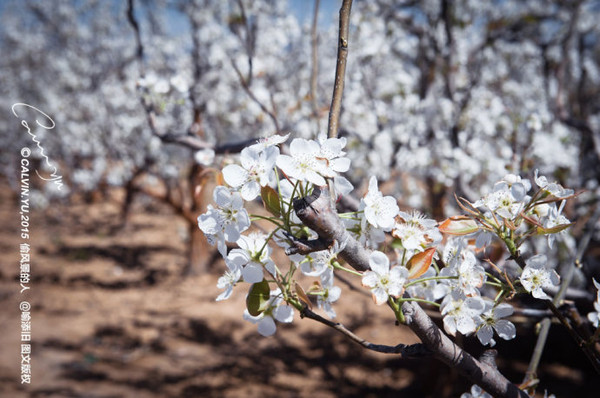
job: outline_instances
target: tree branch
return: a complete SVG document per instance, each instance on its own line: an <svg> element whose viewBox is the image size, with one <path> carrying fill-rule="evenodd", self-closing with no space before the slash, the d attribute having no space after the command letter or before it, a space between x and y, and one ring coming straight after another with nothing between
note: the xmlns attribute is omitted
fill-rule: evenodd
<svg viewBox="0 0 600 398"><path fill-rule="evenodd" d="M435 357L450 366L456 368L473 382L479 385L486 391L496 397L527 397L527 394L509 381L495 368L479 361L458 346L444 333L438 327L419 305L414 302L406 302L401 306L406 318L406 323L417 335L428 349L432 351ZM295 199L293 203L295 212L305 225L317 232L320 238L326 241L336 240L341 241L348 239L345 247L338 255L357 271L369 270L368 253L346 230L331 203L328 189L315 187L312 195L305 198Z"/></svg>
<svg viewBox="0 0 600 398"><path fill-rule="evenodd" d="M431 351L422 344L414 344L410 345L400 344L393 346L375 344L363 339L355 334L340 323L331 321L313 312L306 306L301 312L301 317L312 319L336 330L347 337L351 340L365 348L376 352L390 354L399 354L404 358L419 358L431 356Z"/></svg>
<svg viewBox="0 0 600 398"><path fill-rule="evenodd" d="M349 30L349 23L352 0L344 0L340 9L339 16L339 34L337 60L334 88L329 116L328 135L329 138L337 138L339 127L339 122L344 84L345 72L347 61L348 48Z"/></svg>
<svg viewBox="0 0 600 398"><path fill-rule="evenodd" d="M313 117L315 118L317 129L317 135L319 134L321 129L320 124L320 120L316 94L317 90L318 64L318 40L317 31L318 15L320 0L315 0L313 18L311 30L311 59L312 65L311 65L310 88L310 94Z"/></svg>

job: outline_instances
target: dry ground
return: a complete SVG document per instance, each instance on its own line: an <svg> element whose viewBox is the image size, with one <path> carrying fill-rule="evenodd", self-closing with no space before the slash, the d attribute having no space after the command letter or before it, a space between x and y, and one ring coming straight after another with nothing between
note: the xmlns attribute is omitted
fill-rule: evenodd
<svg viewBox="0 0 600 398"><path fill-rule="evenodd" d="M45 211L34 212L32 222L32 287L30 293L20 294L18 281L18 221L15 201L2 183L0 198L0 325L0 397L223 397L453 397L468 389L469 384L454 371L432 360L406 361L393 356L368 352L322 325L296 316L294 324L279 327L276 337L264 338L255 331L255 326L243 321L244 288L237 290L229 301L216 303L214 299L220 291L215 287L222 263L210 274L181 277L180 272L185 264L184 224L166 208L156 204L136 202L129 227L119 230L118 195L93 203L55 204ZM361 336L373 342L384 344L410 343L417 341L410 331L394 325L393 317L385 307L376 308L365 294L346 290L336 308L340 320ZM552 350L541 374L544 383L558 396L591 396L584 393L593 387L598 392L598 382L583 369L573 368L558 353L567 349L566 357L579 358L567 341ZM21 385L19 374L19 303L22 299L32 303L33 376L31 385ZM498 362L512 380L520 381L532 343L525 337L522 341L503 345L499 349L515 354Z"/></svg>

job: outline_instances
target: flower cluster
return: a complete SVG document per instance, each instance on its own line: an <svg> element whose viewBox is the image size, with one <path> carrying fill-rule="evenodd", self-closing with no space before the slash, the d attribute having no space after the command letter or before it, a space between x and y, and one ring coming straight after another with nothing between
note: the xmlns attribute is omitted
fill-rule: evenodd
<svg viewBox="0 0 600 398"><path fill-rule="evenodd" d="M223 179L228 186L218 186L214 192L215 205L198 217L198 224L212 245L216 244L228 268L216 284L222 291L217 300L229 299L236 285L244 282L250 285L244 318L258 325L259 334L269 336L276 332L276 321L287 323L293 321L293 308L300 310L314 303L331 318L337 316L333 306L343 292L335 283L336 272L346 272L361 277L362 285L370 290L376 305L389 304L402 323L401 303L410 299L439 305L445 331L450 334L476 335L483 345L495 345L494 334L505 340L515 338L516 329L509 319L514 310L504 299L518 293L527 293L538 299L550 299L544 290L558 285L560 276L548 265L545 255L536 255L520 262L524 268L512 273L501 270L491 262L482 261L478 253L496 237L505 244L514 259L520 256L519 247L528 237L540 235L553 236L547 241L551 247L555 236L565 230L571 223L563 216L564 201L574 193L536 173L535 182L538 189L533 192L529 180L510 174L494 185L492 191L473 204L463 199L459 204L469 215L452 217L440 224L416 211L401 211L395 198L383 195L374 176L370 178L366 194L361 199L357 211L341 215L350 237L370 249L368 271L357 272L344 267L337 259L348 243L335 241L320 249L296 250L302 244L319 240L317 234L304 226L293 210L292 200L310 194L314 186L324 186L330 180L338 194L345 194L353 189L349 181L339 174L349 170L350 162L343 150L347 140L321 137L317 140L293 139L284 155L279 147L289 136L272 136L246 148L239 154L239 162L226 165L223 169ZM276 265L272 258L271 240L286 250L290 264L288 268ZM261 198L269 215L248 215L243 201L252 201ZM270 222L276 227L271 231L249 231L251 218ZM316 280L305 290L296 279L296 272ZM598 314L589 313L589 319L597 325ZM238 246L227 251L226 242L234 243ZM450 235L441 249L442 234Z"/></svg>

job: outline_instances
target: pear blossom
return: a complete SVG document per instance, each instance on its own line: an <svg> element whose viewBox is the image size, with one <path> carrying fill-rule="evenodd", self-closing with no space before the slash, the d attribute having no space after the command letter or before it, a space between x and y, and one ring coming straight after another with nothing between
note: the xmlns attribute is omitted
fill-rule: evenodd
<svg viewBox="0 0 600 398"><path fill-rule="evenodd" d="M202 149L195 152L194 156L194 160L199 164L205 166L209 166L214 162L215 156L215 152L213 149L207 148L206 149Z"/></svg>
<svg viewBox="0 0 600 398"><path fill-rule="evenodd" d="M411 252L422 251L425 247L440 242L442 237L441 234L437 228L435 220L429 219L417 211L410 213L399 211L398 214L401 222L396 222L392 231L393 236L401 240L403 248Z"/></svg>
<svg viewBox="0 0 600 398"><path fill-rule="evenodd" d="M473 385L468 393L464 393L459 397L462 398L493 398L493 396L484 391L482 388L477 385Z"/></svg>
<svg viewBox="0 0 600 398"><path fill-rule="evenodd" d="M506 174L501 181L505 183L509 186L511 194L517 201L522 202L531 188L531 182L527 179L523 179L519 176L514 174Z"/></svg>
<svg viewBox="0 0 600 398"><path fill-rule="evenodd" d="M236 283L241 279L242 273L241 269L239 265L232 262L226 261L226 265L229 269L217 280L217 287L220 289L226 289L216 299L216 301L220 301L228 299L231 295L234 287Z"/></svg>
<svg viewBox="0 0 600 398"><path fill-rule="evenodd" d="M338 198L347 195L354 190L354 186L352 184L349 180L342 176L336 176L332 179L334 179L334 186L335 192Z"/></svg>
<svg viewBox="0 0 600 398"><path fill-rule="evenodd" d="M594 303L594 308L596 310L587 314L587 317L592 324L596 328L600 327L600 283L599 283L595 281L597 280L593 279L594 286L596 287L597 291L597 297L595 302Z"/></svg>
<svg viewBox="0 0 600 398"><path fill-rule="evenodd" d="M450 287L446 284L441 283L435 280L425 280L436 276L436 271L434 267L429 267L426 272L417 279L408 287L406 289L409 295L414 298L420 298L434 302L446 296L450 291ZM425 281L420 281L422 279Z"/></svg>
<svg viewBox="0 0 600 398"><path fill-rule="evenodd" d="M521 183L516 183L511 187L506 181L501 181L496 184L493 191L474 203L474 207L484 207L504 218L511 220L517 217L524 207L524 203L523 200L527 197L524 193L525 187Z"/></svg>
<svg viewBox="0 0 600 398"><path fill-rule="evenodd" d="M282 136L280 135L273 135L268 137L262 138L255 144L251 145L252 146L248 147L255 151L260 152L270 147L278 145L283 143L290 137L290 133Z"/></svg>
<svg viewBox="0 0 600 398"><path fill-rule="evenodd" d="M295 138L290 145L290 155L280 155L277 159L276 164L284 173L290 177L295 178L301 181L307 181L318 186L327 185L323 174L326 170L327 165L325 159L321 157L321 150L320 146L317 142L300 138Z"/></svg>
<svg viewBox="0 0 600 398"><path fill-rule="evenodd" d="M516 329L513 323L504 319L500 319L510 316L514 311L511 305L506 303L501 303L495 306L491 300L485 300L485 310L480 316L482 322L477 331L477 337L483 345L489 345L493 347L495 344L493 337L493 331L495 330L499 337L508 340L515 338L516 334Z"/></svg>
<svg viewBox="0 0 600 398"><path fill-rule="evenodd" d="M440 310L443 317L444 328L450 335L455 336L457 331L464 335L468 335L474 332L480 323L480 315L484 312L485 308L484 300L480 297L467 297L460 291L454 290L445 297L441 304Z"/></svg>
<svg viewBox="0 0 600 398"><path fill-rule="evenodd" d="M458 265L461 259L461 255L462 251L466 249L466 244L465 240L461 237L456 237L448 240L443 250L442 259L444 263L448 267L453 267Z"/></svg>
<svg viewBox="0 0 600 398"><path fill-rule="evenodd" d="M317 303L318 307L323 309L331 319L336 318L336 313L332 306L332 303L338 300L341 295L341 288L333 285L334 279L334 275L333 270L330 266L321 276L320 278L322 289L317 296Z"/></svg>
<svg viewBox="0 0 600 398"><path fill-rule="evenodd" d="M226 263L230 263L241 268L241 273L245 282L250 283L255 283L263 281L263 268L267 270L270 274L275 274L275 265L270 258L271 248L266 243L266 236L259 233L253 233L247 236L240 236L237 242L239 248L232 249L227 256Z"/></svg>
<svg viewBox="0 0 600 398"><path fill-rule="evenodd" d="M267 337L272 335L276 332L276 328L275 320L282 323L292 323L294 316L294 312L293 308L285 303L281 297L281 291L278 289L271 291L270 298L265 310L256 316L252 316L247 309L244 311L243 318L248 321L254 324L257 324L258 332L263 336Z"/></svg>
<svg viewBox="0 0 600 398"><path fill-rule="evenodd" d="M240 158L241 165L233 164L226 166L223 170L223 176L226 183L235 188L241 187L241 194L243 199L247 201L253 200L260 195L261 186L265 186L275 181L275 173L274 168L279 152L279 148L274 146L269 146L262 151L258 151L249 147L242 150Z"/></svg>
<svg viewBox="0 0 600 398"><path fill-rule="evenodd" d="M456 278L446 279L442 282L449 285L454 289L458 289L463 292L466 296L479 296L480 294L478 288L482 286L486 279L485 271L483 267L477 264L476 258L473 252L465 250L459 256L460 260L453 266L444 267L440 272L440 276L449 277L454 277Z"/></svg>
<svg viewBox="0 0 600 398"><path fill-rule="evenodd" d="M550 207L547 216L544 220L543 225L545 229L550 229L562 225L567 225L571 223L565 216L561 214L563 209L566 202L563 200L560 206L557 210L555 202ZM548 247L552 248L558 233L547 233ZM561 230L558 234L564 234L566 230Z"/></svg>
<svg viewBox="0 0 600 398"><path fill-rule="evenodd" d="M560 280L559 276L554 270L548 269L545 266L547 260L545 255L536 255L526 261L526 265L520 277L520 281L525 290L531 293L535 298L542 299L551 299L542 289L558 285Z"/></svg>
<svg viewBox="0 0 600 398"><path fill-rule="evenodd" d="M358 214L359 219L343 219L347 229L363 246L374 249L377 248L380 243L384 242L385 238L385 233L382 228L378 228L368 222L363 212Z"/></svg>
<svg viewBox="0 0 600 398"><path fill-rule="evenodd" d="M189 86L185 78L185 77L180 74L178 74L170 78L170 85L178 91L178 92L183 93L187 92L189 88Z"/></svg>
<svg viewBox="0 0 600 398"><path fill-rule="evenodd" d="M370 286L374 301L378 306L387 302L389 296L398 297L403 293L405 284L408 278L408 269L402 266L398 266L390 268L390 263L388 257L383 253L379 251L375 251L370 254L369 263L371 270L365 272L361 283L368 288Z"/></svg>
<svg viewBox="0 0 600 398"><path fill-rule="evenodd" d="M320 135L318 139L320 146L320 157L326 159L324 174L323 175L327 177L335 177L337 173L349 171L351 162L349 158L345 157L345 153L342 149L346 144L346 137L338 138L328 138L324 135Z"/></svg>
<svg viewBox="0 0 600 398"><path fill-rule="evenodd" d="M338 241L334 241L333 245L326 250L315 252L308 256L307 255L307 260L300 264L301 271L304 275L311 276L320 276L324 272L331 267L331 263L346 246L346 241L340 244Z"/></svg>
<svg viewBox="0 0 600 398"><path fill-rule="evenodd" d="M571 189L565 189L559 184L555 182L549 183L546 177L541 175L538 176L538 170L536 169L534 174L535 178L534 179L537 185L547 193L557 198L566 198L574 194L574 191Z"/></svg>
<svg viewBox="0 0 600 398"><path fill-rule="evenodd" d="M368 191L364 198L361 201L360 210L364 211L365 216L369 223L378 228L382 228L385 232L391 230L394 225L394 219L398 213L399 209L396 199L390 196L383 196L381 192L378 189L378 185L376 177L373 176L370 178Z"/></svg>
<svg viewBox="0 0 600 398"><path fill-rule="evenodd" d="M202 214L198 217L198 226L204 233L210 245L217 244L218 250L224 258L227 253L225 242L234 242L238 240L242 232L249 228L250 224L250 220L247 212L243 205L243 201L239 193L230 191L229 189L223 186L217 186L213 193L213 198L217 206L208 205L206 213Z"/></svg>

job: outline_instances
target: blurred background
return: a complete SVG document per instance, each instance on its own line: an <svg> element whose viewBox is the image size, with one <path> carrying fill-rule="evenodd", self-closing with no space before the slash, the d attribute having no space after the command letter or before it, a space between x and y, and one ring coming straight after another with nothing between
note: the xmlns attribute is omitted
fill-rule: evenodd
<svg viewBox="0 0 600 398"><path fill-rule="evenodd" d="M278 133L311 139L326 131L335 71L339 1L214 0L60 1L0 1L0 168L1 256L0 276L1 324L0 394L4 396L67 397L259 396L274 397L458 396L471 386L453 370L430 360L410 361L364 351L323 326L304 320L285 327L274 338L264 339L241 317L245 299L240 292L225 303L215 303L217 281L224 263L198 230L196 219L211 201L212 189L220 181L218 170L249 140ZM600 236L596 213L600 187L600 1L375 0L353 4L346 81L340 127L353 166L346 176L355 185L354 198L364 194L369 175L377 176L382 191L397 198L402 210L417 209L438 220L460 213L453 195L475 201L508 172L533 180L535 170L581 193L563 212L576 223L551 250L543 238L523 248L524 254L545 253L558 270L571 263L584 235L591 239L572 285L581 293L580 313L592 311L591 276L599 276ZM554 325L540 372L541 384L558 396L586 396L599 381L563 329ZM349 288L335 308L341 321L369 340L383 345L417 341L410 331L394 326L394 319L359 292ZM31 148L30 224L32 253L30 290L19 294L19 210L21 203L21 148ZM535 339L535 319L517 319L518 339L498 344L500 369L515 382L523 377ZM31 386L19 384L19 301L31 301L33 370ZM20 107L16 118L11 109L14 103L31 104L51 117L56 127L47 130L30 121L31 135L20 122L41 117L32 108ZM57 168L64 186L38 178L52 173L47 160ZM482 347L468 337L459 343L478 351ZM36 149L32 133L45 151Z"/></svg>

